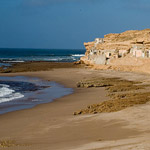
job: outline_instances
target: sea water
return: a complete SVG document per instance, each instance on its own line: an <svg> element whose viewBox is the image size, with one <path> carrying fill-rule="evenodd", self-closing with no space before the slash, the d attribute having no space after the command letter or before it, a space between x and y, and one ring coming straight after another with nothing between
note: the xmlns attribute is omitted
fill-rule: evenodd
<svg viewBox="0 0 150 150"><path fill-rule="evenodd" d="M0 48L0 61L4 65L10 63L16 62L33 61L43 61L60 62L72 62L77 61L81 58L80 57L84 56L85 52L85 50L83 49L49 49L16 49ZM1 67L2 65L2 64L0 64Z"/></svg>
<svg viewBox="0 0 150 150"><path fill-rule="evenodd" d="M23 109L31 108L38 104L51 102L55 99L72 93L74 91L70 88L66 88L59 84L55 82L51 82L42 80L38 78L28 77L21 76L18 76L14 77L0 77L0 114L3 114L9 112L18 110Z"/></svg>
<svg viewBox="0 0 150 150"><path fill-rule="evenodd" d="M43 103L47 103L52 101L55 99L63 96L72 93L72 89L66 88L61 85L54 82L50 82L41 80L37 78L22 77L18 76L16 77L0 77L0 114L1 114L12 111L29 108L33 107L38 104ZM81 58L80 57L84 56L85 50L75 49L77 50L69 49L16 49L0 48L0 67L4 66L4 68L11 65L11 64L16 62L20 63L28 61L41 61L60 62L72 62L77 61Z"/></svg>

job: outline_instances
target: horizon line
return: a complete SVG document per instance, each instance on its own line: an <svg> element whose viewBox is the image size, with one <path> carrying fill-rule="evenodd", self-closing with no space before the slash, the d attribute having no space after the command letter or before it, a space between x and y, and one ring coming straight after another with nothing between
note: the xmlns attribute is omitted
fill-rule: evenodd
<svg viewBox="0 0 150 150"><path fill-rule="evenodd" d="M38 49L43 50L41 49L46 50L53 50L51 49L56 50L85 50L87 49L80 48L76 49L78 48L61 48L63 49L57 48L12 48L0 47L0 49L36 49L34 50Z"/></svg>

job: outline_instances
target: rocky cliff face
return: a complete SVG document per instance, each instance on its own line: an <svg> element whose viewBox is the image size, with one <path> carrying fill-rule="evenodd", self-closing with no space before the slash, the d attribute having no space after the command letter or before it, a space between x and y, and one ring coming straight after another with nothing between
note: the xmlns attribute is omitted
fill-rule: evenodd
<svg viewBox="0 0 150 150"><path fill-rule="evenodd" d="M150 48L150 29L146 29L144 30L132 30L121 33L113 33L115 34L111 33L106 35L104 35L104 41L103 43L99 43L96 45L96 49L98 50L111 49L109 50L114 49L123 50L121 49L127 50L132 47L133 44L145 44L146 48ZM87 51L91 49L92 46L94 46L95 41L92 42L84 43L85 47L86 47Z"/></svg>
<svg viewBox="0 0 150 150"><path fill-rule="evenodd" d="M102 64L108 64L108 61L97 61L98 59L109 60L109 64L110 63L112 59L121 58L130 54L130 56L141 57L149 57L150 55L150 29L146 29L144 30L134 30L126 31L122 33L112 33L105 35L103 39L98 39L100 38L94 39L96 40L92 42L84 43L86 50L85 57L83 57L80 59L86 63L95 64L97 64L97 62L102 62Z"/></svg>

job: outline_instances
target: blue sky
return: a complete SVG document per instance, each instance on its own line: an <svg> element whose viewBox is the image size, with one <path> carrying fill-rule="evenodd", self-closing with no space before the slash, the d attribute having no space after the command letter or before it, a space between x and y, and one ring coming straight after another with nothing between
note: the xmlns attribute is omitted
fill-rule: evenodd
<svg viewBox="0 0 150 150"><path fill-rule="evenodd" d="M150 21L149 17L150 13L150 0L0 0L0 47L13 48L60 48L73 49L84 48L83 42L93 41L97 37L102 37L106 34L111 33L117 33L122 32L126 30L132 30L150 28Z"/></svg>

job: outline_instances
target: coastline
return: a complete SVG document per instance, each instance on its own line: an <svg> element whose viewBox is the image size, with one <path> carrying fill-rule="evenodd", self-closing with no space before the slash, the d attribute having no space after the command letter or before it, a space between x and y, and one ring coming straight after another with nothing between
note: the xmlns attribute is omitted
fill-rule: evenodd
<svg viewBox="0 0 150 150"><path fill-rule="evenodd" d="M55 98L56 99L70 94L74 91L70 88L65 88L64 86L52 81L52 82L44 80L42 80L39 78L23 76L5 77L7 76L3 77L0 76L0 83L1 87L0 88L1 92L0 93L0 114L4 114L10 112L12 112L18 110L28 109L34 107L39 104L52 102Z"/></svg>
<svg viewBox="0 0 150 150"><path fill-rule="evenodd" d="M3 75L15 76L17 75L37 77L47 80L55 81L59 83L64 85L65 87L74 88L74 93L70 95L57 99L50 103L45 104L41 104L31 109L23 110L18 111L5 114L0 116L0 134L1 132L0 139L9 139L14 140L21 145L18 147L22 150L27 149L55 149L67 150L74 149L95 149L101 147L106 149L108 146L112 147L112 142L115 141L117 146L121 145L118 148L125 146L124 144L119 145L121 142L125 143L131 143L128 141L133 141L133 139L139 138L146 132L134 127L135 120L131 123L130 117L123 118L122 116L131 115L136 109L145 106L137 106L125 109L119 112L111 113L104 113L95 115L91 115L73 116L73 112L90 104L97 103L104 100L106 100L109 98L105 96L106 92L103 88L79 89L76 88L76 83L82 79L89 77L101 75L110 77L111 76L120 76L126 78L130 78L130 80L143 80L148 81L149 79L148 75L137 74L131 73L126 73L111 71L101 71L89 69L73 68L62 68L60 69L54 69L50 71L28 72L24 73L4 74L0 74ZM136 146L134 142L130 146ZM14 147L10 147L9 149L14 149ZM150 106L146 103L146 107ZM90 148L91 144L93 144L92 148Z"/></svg>

